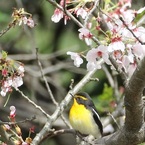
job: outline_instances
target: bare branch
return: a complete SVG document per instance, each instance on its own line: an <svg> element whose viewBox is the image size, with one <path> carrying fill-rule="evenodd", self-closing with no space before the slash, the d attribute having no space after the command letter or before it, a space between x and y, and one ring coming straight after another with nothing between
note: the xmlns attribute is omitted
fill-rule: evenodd
<svg viewBox="0 0 145 145"><path fill-rule="evenodd" d="M30 103L36 108L40 110L47 118L51 118L50 117L41 107L36 104L31 100L30 100L28 96L27 96L21 91L17 88L16 91L17 91Z"/></svg>
<svg viewBox="0 0 145 145"><path fill-rule="evenodd" d="M30 118L27 118L24 120L13 122L4 122L0 120L0 125L6 124L11 125L19 124L22 123L26 123L27 121L31 121L37 118L35 117L37 116L34 116Z"/></svg>

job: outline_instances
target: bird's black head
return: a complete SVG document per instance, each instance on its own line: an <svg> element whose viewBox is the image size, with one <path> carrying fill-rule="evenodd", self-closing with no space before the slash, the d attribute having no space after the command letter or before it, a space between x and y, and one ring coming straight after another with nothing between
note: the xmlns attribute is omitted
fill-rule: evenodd
<svg viewBox="0 0 145 145"><path fill-rule="evenodd" d="M94 105L90 96L85 92L80 92L76 94L75 95L74 97L78 104L83 104L85 107L94 106Z"/></svg>

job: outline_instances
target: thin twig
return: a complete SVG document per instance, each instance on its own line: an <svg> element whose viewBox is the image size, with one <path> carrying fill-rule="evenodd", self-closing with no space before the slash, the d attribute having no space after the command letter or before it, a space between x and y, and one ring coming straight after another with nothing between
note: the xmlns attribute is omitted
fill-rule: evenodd
<svg viewBox="0 0 145 145"><path fill-rule="evenodd" d="M0 125L6 124L11 125L13 125L23 123L34 120L35 118L36 120L36 116L34 116L30 118L27 118L24 120L13 122L4 122L0 120Z"/></svg>
<svg viewBox="0 0 145 145"><path fill-rule="evenodd" d="M118 129L120 129L119 125L113 115L109 112L108 114L113 120L116 125L117 125Z"/></svg>
<svg viewBox="0 0 145 145"><path fill-rule="evenodd" d="M12 28L12 25L10 23L7 27L0 32L0 37L1 37Z"/></svg>
<svg viewBox="0 0 145 145"><path fill-rule="evenodd" d="M85 20L84 21L84 26L86 27L87 24L92 14L95 10L96 9L99 2L99 0L96 0L94 6L93 7L88 13Z"/></svg>
<svg viewBox="0 0 145 145"><path fill-rule="evenodd" d="M58 106L58 104L54 97L49 85L45 76L44 75L42 65L39 59L38 53L38 49L36 47L36 55L38 64L40 69L41 75L44 81L48 92L51 98L51 99L56 106Z"/></svg>
<svg viewBox="0 0 145 145"><path fill-rule="evenodd" d="M57 130L48 134L47 137L49 138L62 134L67 134L65 133L69 134L67 133L74 134L76 133L74 129L60 129L62 130Z"/></svg>
<svg viewBox="0 0 145 145"><path fill-rule="evenodd" d="M70 90L73 89L74 81L74 79L71 79L71 84L70 82L69 88Z"/></svg>
<svg viewBox="0 0 145 145"><path fill-rule="evenodd" d="M17 91L30 103L36 108L40 110L47 118L50 118L50 114L49 116L41 107L36 104L31 100L30 100L28 96L27 96L21 91L17 88L16 91Z"/></svg>
<svg viewBox="0 0 145 145"><path fill-rule="evenodd" d="M109 71L105 65L102 65L102 68L106 75L108 79L109 83L112 88L114 88L115 84L114 86L114 81Z"/></svg>
<svg viewBox="0 0 145 145"><path fill-rule="evenodd" d="M145 43L142 42L134 33L128 26L125 22L121 16L120 19L124 25L127 29L128 30L130 31L133 36L134 36L137 41L139 41L143 46Z"/></svg>
<svg viewBox="0 0 145 145"><path fill-rule="evenodd" d="M41 74L46 86L47 90L50 95L51 99L56 106L57 108L59 105L55 98L54 97L49 85L45 76L43 72L43 70L40 60L39 61L38 49L36 49L36 55L38 64L40 68ZM62 115L64 114L61 114L61 118L66 125L66 127L67 125L70 129L71 127L67 121L66 120L64 116Z"/></svg>

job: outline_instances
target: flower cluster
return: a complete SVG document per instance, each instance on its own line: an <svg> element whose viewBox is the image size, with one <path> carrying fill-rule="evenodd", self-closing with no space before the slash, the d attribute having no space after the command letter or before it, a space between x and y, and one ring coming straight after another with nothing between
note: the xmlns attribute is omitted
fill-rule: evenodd
<svg viewBox="0 0 145 145"><path fill-rule="evenodd" d="M22 137L22 132L20 127L18 125L16 121L16 107L14 106L10 106L10 113L9 117L10 121L9 124L4 124L3 127L4 131L6 131L11 137L12 142L16 145L30 145L32 141L32 138L30 137L31 133L34 133L34 127L31 127L29 130L29 134L28 136L24 141ZM3 145L8 145L4 143L3 143Z"/></svg>
<svg viewBox="0 0 145 145"><path fill-rule="evenodd" d="M66 6L67 7L69 7L73 5L75 7L73 8L68 8L67 9L69 12L75 14L78 18L79 16L83 19L85 19L91 9L90 9L86 7L86 3L90 3L95 1L93 0L74 0L76 1L68 0L65 1L63 0L60 1L60 6L64 7L64 1ZM66 24L68 19L70 19L63 11L57 8L56 8L53 15L52 14L51 20L56 23L58 23L63 17L64 19L64 23Z"/></svg>
<svg viewBox="0 0 145 145"><path fill-rule="evenodd" d="M131 5L131 0L120 0L117 4L117 5L110 13L110 10L104 10L104 14L102 14L102 17L98 17L97 19L96 26L96 30L93 34L91 33L89 28L80 28L79 31L79 38L82 39L91 39L93 35L94 37L98 30L97 28L101 29L99 25L101 21L106 22L107 32L108 33L104 32L105 35L103 40L100 39L101 44L96 47L94 47L87 52L86 54L87 66L87 70L90 71L96 68L100 70L101 66L98 62L99 58L103 59L106 64L111 65L111 62L109 58L110 56L115 60L118 65L118 67L122 70L130 77L136 68L138 63L145 55L145 44L144 46L145 39L144 41L145 35L145 28L137 25L137 22L134 22L139 14L145 11L144 9L139 9L141 10L137 11L130 9ZM82 59L80 55L76 57L76 53L72 52L70 53L69 51L69 54L74 61L74 64L78 67L84 62L80 59ZM78 66L76 61L78 61L79 65ZM91 47L91 43L89 43L90 45Z"/></svg>
<svg viewBox="0 0 145 145"><path fill-rule="evenodd" d="M14 10L12 14L13 20L13 24L14 26L18 24L19 26L23 24L24 24L30 27L31 28L33 28L35 25L33 19L32 20L32 15L29 13L25 12L24 8L20 8L19 10L15 9Z"/></svg>
<svg viewBox="0 0 145 145"><path fill-rule="evenodd" d="M2 57L0 59L0 63L1 79L0 83L1 87L1 91L0 92L1 96L6 96L7 93L10 92L8 93L12 92L12 88L18 89L16 88L20 87L23 83L23 79L22 78L24 75L24 68L23 64L20 63L15 61L15 63L13 60L7 59L7 53L3 51L2 52Z"/></svg>

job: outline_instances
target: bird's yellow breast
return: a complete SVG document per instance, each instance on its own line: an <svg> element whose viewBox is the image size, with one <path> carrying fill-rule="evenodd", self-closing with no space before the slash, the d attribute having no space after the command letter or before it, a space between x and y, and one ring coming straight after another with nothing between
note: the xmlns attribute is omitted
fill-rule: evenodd
<svg viewBox="0 0 145 145"><path fill-rule="evenodd" d="M73 105L70 110L69 117L70 123L74 129L78 131L82 134L90 135L88 134L90 134L94 136L95 137L96 137L98 133L98 129L97 125L94 120L93 115L91 111L87 109L86 108L84 105L80 104L77 103L75 99L74 98L74 102Z"/></svg>

